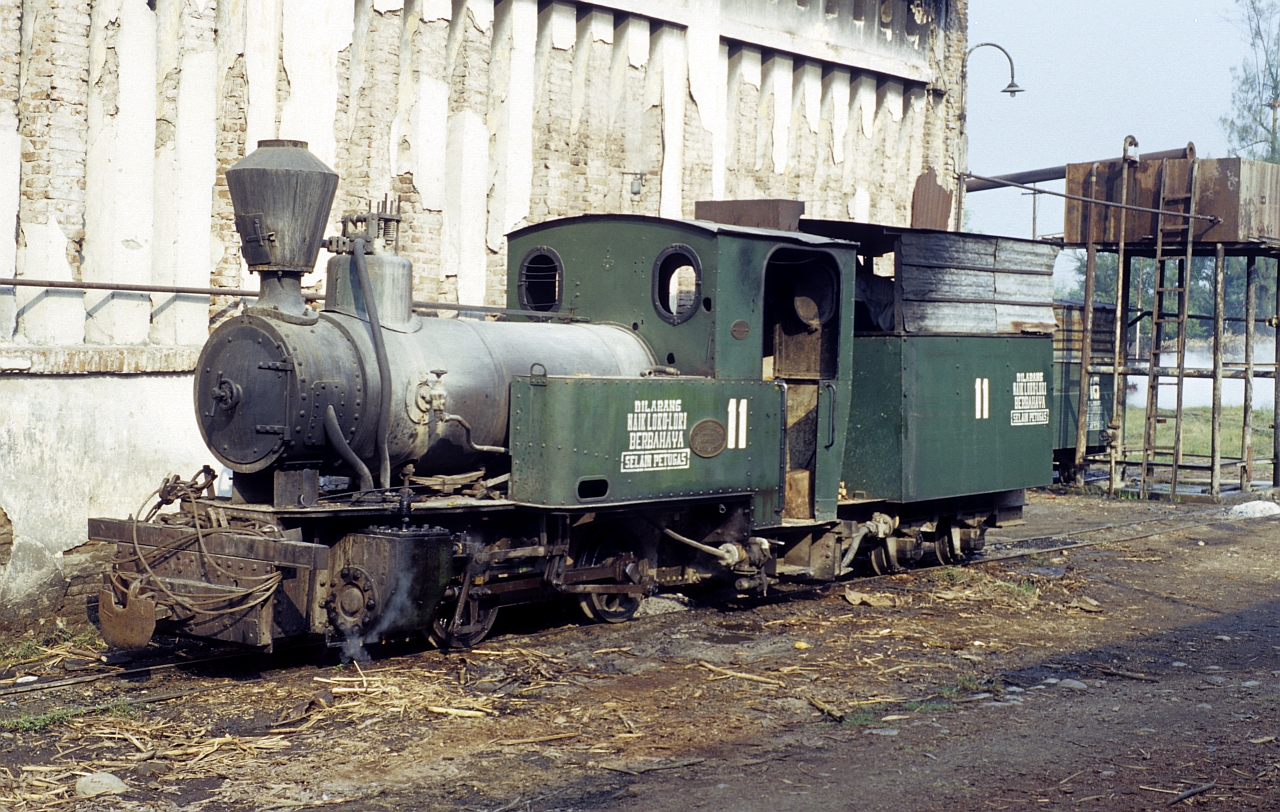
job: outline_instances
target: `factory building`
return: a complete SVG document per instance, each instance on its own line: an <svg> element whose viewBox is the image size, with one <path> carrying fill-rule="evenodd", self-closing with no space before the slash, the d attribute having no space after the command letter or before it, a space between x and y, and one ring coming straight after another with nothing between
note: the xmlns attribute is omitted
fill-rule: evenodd
<svg viewBox="0 0 1280 812"><path fill-rule="evenodd" d="M242 296L99 289L98 284L240 290L257 285L242 263L224 171L265 139L298 139L341 176L331 221L384 199L401 208L401 252L415 264L415 298L479 305L505 303L506 232L552 218L597 211L693 218L695 201L773 197L805 201L808 217L955 228L950 198L964 161L959 86L966 45L967 0L486 0L0 0L0 224L0 279L72 283L72 288L0 284L0 626L41 632L58 622L81 623L111 550L84 543L88 515L130 515L168 473L189 476L212 459L200 439L191 407L192 369L211 326L237 311Z"/></svg>

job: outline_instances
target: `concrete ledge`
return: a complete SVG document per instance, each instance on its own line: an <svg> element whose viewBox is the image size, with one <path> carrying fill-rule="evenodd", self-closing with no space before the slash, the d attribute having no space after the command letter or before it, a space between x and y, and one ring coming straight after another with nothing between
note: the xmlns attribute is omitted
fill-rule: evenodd
<svg viewBox="0 0 1280 812"><path fill-rule="evenodd" d="M202 346L189 345L177 346L111 346L37 347L0 345L0 375L20 374L35 375L143 374L148 373L181 373L193 371Z"/></svg>

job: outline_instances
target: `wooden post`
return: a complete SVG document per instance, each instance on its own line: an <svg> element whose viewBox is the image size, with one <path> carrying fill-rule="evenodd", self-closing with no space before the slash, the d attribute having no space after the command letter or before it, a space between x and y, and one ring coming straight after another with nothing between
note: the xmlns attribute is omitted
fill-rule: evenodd
<svg viewBox="0 0 1280 812"><path fill-rule="evenodd" d="M1220 496L1221 486L1221 433L1222 399L1223 349L1225 321L1225 263L1224 246L1220 243L1216 245L1214 279L1214 325L1212 353L1212 374L1211 457L1210 494L1215 499Z"/></svg>
<svg viewBox="0 0 1280 812"><path fill-rule="evenodd" d="M1273 487L1280 488L1280 327L1275 330L1274 354L1275 368L1274 366L1273 390L1274 394L1272 423L1273 427L1273 462L1272 483ZM1276 289L1276 317L1280 319L1280 260L1272 260L1271 264L1274 270L1274 276L1277 280Z"/></svg>
<svg viewBox="0 0 1280 812"><path fill-rule="evenodd" d="M1127 377L1119 371L1128 366L1129 359L1128 346L1128 316L1131 299L1132 273L1134 261L1133 254L1125 254L1121 263L1118 258L1117 301L1113 342L1112 415L1107 427L1112 434L1110 446L1109 495L1114 497L1123 484L1127 409ZM1138 299L1141 303L1141 291Z"/></svg>
<svg viewBox="0 0 1280 812"><path fill-rule="evenodd" d="M1122 483L1123 471L1126 386L1127 378L1119 372L1127 365L1127 323L1132 267L1132 256L1126 252L1127 227L1125 207L1118 211L1119 219L1118 233L1115 238L1117 245L1117 274L1114 300L1116 307L1112 341L1112 416L1105 429L1111 433L1108 451L1109 469L1108 492L1113 498ZM1131 158L1138 145L1136 138L1130 135L1125 137L1122 147L1122 165L1120 199L1122 206L1128 204L1129 171L1131 162L1136 163L1136 155Z"/></svg>
<svg viewBox="0 0 1280 812"><path fill-rule="evenodd" d="M1247 258L1246 277L1244 355L1245 370L1241 453L1240 486L1243 493L1252 491L1253 466L1252 442L1253 424L1252 405L1254 382L1254 354L1255 324L1257 305L1257 279L1256 256L1252 255Z"/></svg>
<svg viewBox="0 0 1280 812"><path fill-rule="evenodd" d="M1094 239L1094 204L1089 201L1085 210L1088 222L1087 241L1087 256L1084 285L1084 301L1083 305L1078 398L1077 403L1077 425L1074 467L1081 475L1087 449L1088 434L1087 427L1088 395L1088 370L1092 360L1093 314L1096 278L1096 261L1097 251ZM1089 196L1091 200L1095 198L1098 164L1092 166L1089 182Z"/></svg>

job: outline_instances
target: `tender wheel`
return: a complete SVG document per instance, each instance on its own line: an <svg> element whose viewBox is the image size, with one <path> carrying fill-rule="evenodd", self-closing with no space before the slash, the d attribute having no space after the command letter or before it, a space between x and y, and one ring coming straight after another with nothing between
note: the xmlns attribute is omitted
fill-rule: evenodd
<svg viewBox="0 0 1280 812"><path fill-rule="evenodd" d="M580 593L578 597L579 607L587 619L593 622L621 623L632 619L639 607L642 599L638 595L622 593ZM605 566L613 563L617 556L632 554L626 535L608 532L603 528L584 541L577 567Z"/></svg>
<svg viewBox="0 0 1280 812"><path fill-rule="evenodd" d="M456 603L442 604L437 613L428 636L429 640L439 648L471 648L485 638L493 627L499 610L497 606L484 605L477 599L468 599L458 625L453 625Z"/></svg>
<svg viewBox="0 0 1280 812"><path fill-rule="evenodd" d="M948 523L939 522L937 530L934 536L934 552L941 565L948 566L955 566L965 557L961 549L959 528L954 528Z"/></svg>

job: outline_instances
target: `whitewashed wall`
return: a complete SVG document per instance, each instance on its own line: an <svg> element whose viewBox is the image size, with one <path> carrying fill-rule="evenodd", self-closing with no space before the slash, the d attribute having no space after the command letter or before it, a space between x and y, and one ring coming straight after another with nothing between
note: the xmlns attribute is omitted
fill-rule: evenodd
<svg viewBox="0 0 1280 812"><path fill-rule="evenodd" d="M0 0L0 225L0 277L232 288L255 287L241 263L223 171L265 138L301 139L341 176L333 219L387 196L403 203L402 248L416 267L416 296L485 304L505 301L505 233L526 223L587 212L625 212L689 218L699 199L782 197L804 200L811 216L908 224L915 179L929 167L954 184L958 72L965 45L966 0L616 0L592 4L555 0L154 0ZM192 473L207 461L182 392L211 323L235 311L237 298L0 287L0 604L18 602L59 567L61 553L82 544L86 510L125 514L167 472ZM72 509L50 512L53 490Z"/></svg>

